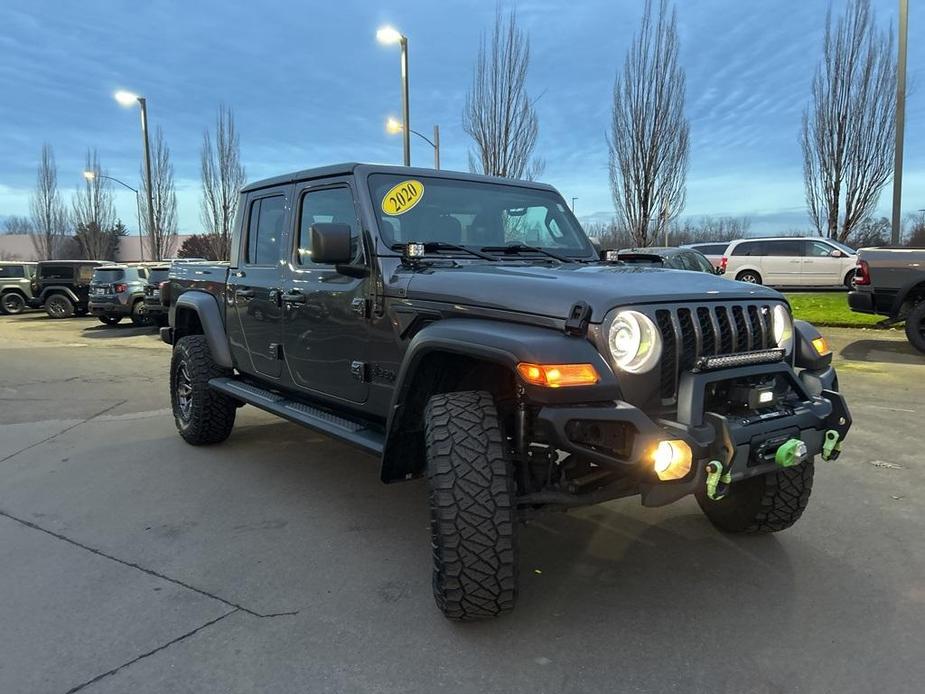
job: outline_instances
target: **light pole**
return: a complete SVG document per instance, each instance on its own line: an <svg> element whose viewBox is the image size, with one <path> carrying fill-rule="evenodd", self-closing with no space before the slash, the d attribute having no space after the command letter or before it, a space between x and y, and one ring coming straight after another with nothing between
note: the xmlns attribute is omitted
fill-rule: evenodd
<svg viewBox="0 0 925 694"><path fill-rule="evenodd" d="M575 209L575 201L579 199L576 195L571 198L571 210L574 215Z"/></svg>
<svg viewBox="0 0 925 694"><path fill-rule="evenodd" d="M386 26L379 29L376 35L379 42L386 45L400 43L401 54L402 102L402 123L406 126L403 130L403 157L405 166L411 166L410 141L410 120L408 58L408 38L392 27Z"/></svg>
<svg viewBox="0 0 925 694"><path fill-rule="evenodd" d="M119 104L125 107L130 107L137 102L140 106L141 122L143 141L146 188L148 228L150 235L155 236L155 229L153 205L153 193L152 174L150 156L149 131L147 114L146 99L131 92L122 90L115 93L114 97ZM155 256L158 251L153 248Z"/></svg>
<svg viewBox="0 0 925 694"><path fill-rule="evenodd" d="M89 187L92 181L96 178L100 178L112 181L121 185L134 193L136 202L136 217L138 221L139 246L140 260L144 261L143 241L139 191L118 179L107 175L99 174L92 170L84 170L83 175Z"/></svg>
<svg viewBox="0 0 925 694"><path fill-rule="evenodd" d="M899 33L897 73L897 95L896 99L893 190L892 213L892 226L891 243L896 246L900 243L901 225L902 177L904 138L904 124L906 77L908 21L908 0L899 0Z"/></svg>
<svg viewBox="0 0 925 694"><path fill-rule="evenodd" d="M433 125L433 140L429 139L421 133L415 130L409 128L409 132L416 135L433 147L434 151L434 166L435 170L440 170L440 142L439 125ZM394 118L388 118L386 124L386 131L392 134L404 133L405 129L402 123Z"/></svg>

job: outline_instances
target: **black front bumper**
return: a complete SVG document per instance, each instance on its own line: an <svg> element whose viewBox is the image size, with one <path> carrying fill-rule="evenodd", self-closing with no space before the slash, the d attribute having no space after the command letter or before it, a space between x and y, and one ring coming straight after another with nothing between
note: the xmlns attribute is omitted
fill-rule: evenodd
<svg viewBox="0 0 925 694"><path fill-rule="evenodd" d="M798 374L785 362L771 364L697 373L687 372L680 377L677 415L671 420L650 416L629 403L618 401L591 405L543 406L536 415L536 424L553 446L599 465L621 468L637 477L643 504L647 506L665 505L704 488L707 463L719 460L731 483L769 472L779 467L774 459L775 449L788 439L800 439L805 443L808 457L823 453L826 432L834 430L840 442L851 427L851 417L844 399L834 388L836 371L830 366L818 371L806 370ZM777 375L789 382L793 397L772 407L732 415L706 411L705 394L710 384L741 379L758 375ZM651 468L651 455L661 440L682 439L692 448L693 462L690 473L680 480L660 481ZM626 438L610 436L623 443L609 446L589 445L576 434L581 426L596 424L600 427L622 425Z"/></svg>

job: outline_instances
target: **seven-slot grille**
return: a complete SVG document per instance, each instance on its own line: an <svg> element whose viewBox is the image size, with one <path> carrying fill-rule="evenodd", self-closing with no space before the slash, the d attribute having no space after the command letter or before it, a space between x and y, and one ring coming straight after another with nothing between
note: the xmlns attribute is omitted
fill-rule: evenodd
<svg viewBox="0 0 925 694"><path fill-rule="evenodd" d="M678 377L682 371L692 369L702 356L724 355L764 349L774 347L771 324L771 308L770 304L737 303L733 304L717 304L654 309L654 319L664 341L660 365L660 395L664 405L676 401Z"/></svg>

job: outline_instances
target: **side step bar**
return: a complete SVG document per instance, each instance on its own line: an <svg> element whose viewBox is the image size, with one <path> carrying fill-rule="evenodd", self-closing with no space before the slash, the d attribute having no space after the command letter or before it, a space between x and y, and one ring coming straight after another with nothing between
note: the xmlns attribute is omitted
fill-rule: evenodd
<svg viewBox="0 0 925 694"><path fill-rule="evenodd" d="M347 418L304 403L288 399L282 395L230 377L220 377L209 380L210 387L234 398L301 425L324 433L377 455L382 455L385 441L383 432L370 427L367 422Z"/></svg>

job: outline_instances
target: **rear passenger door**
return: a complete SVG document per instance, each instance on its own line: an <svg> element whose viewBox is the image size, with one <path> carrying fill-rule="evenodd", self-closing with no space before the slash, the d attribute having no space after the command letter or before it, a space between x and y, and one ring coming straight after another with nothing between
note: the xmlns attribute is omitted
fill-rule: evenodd
<svg viewBox="0 0 925 694"><path fill-rule="evenodd" d="M289 210L288 197L290 186L257 191L248 197L237 256L237 267L230 267L227 288L227 301L232 320L238 324L237 335L229 334L238 365L266 377L278 378L281 374L282 354L282 312L280 298L281 274L281 249L285 240Z"/></svg>
<svg viewBox="0 0 925 694"><path fill-rule="evenodd" d="M803 243L800 239L764 241L765 254L762 260L764 284L776 285L797 286L803 283L802 273L803 255Z"/></svg>

